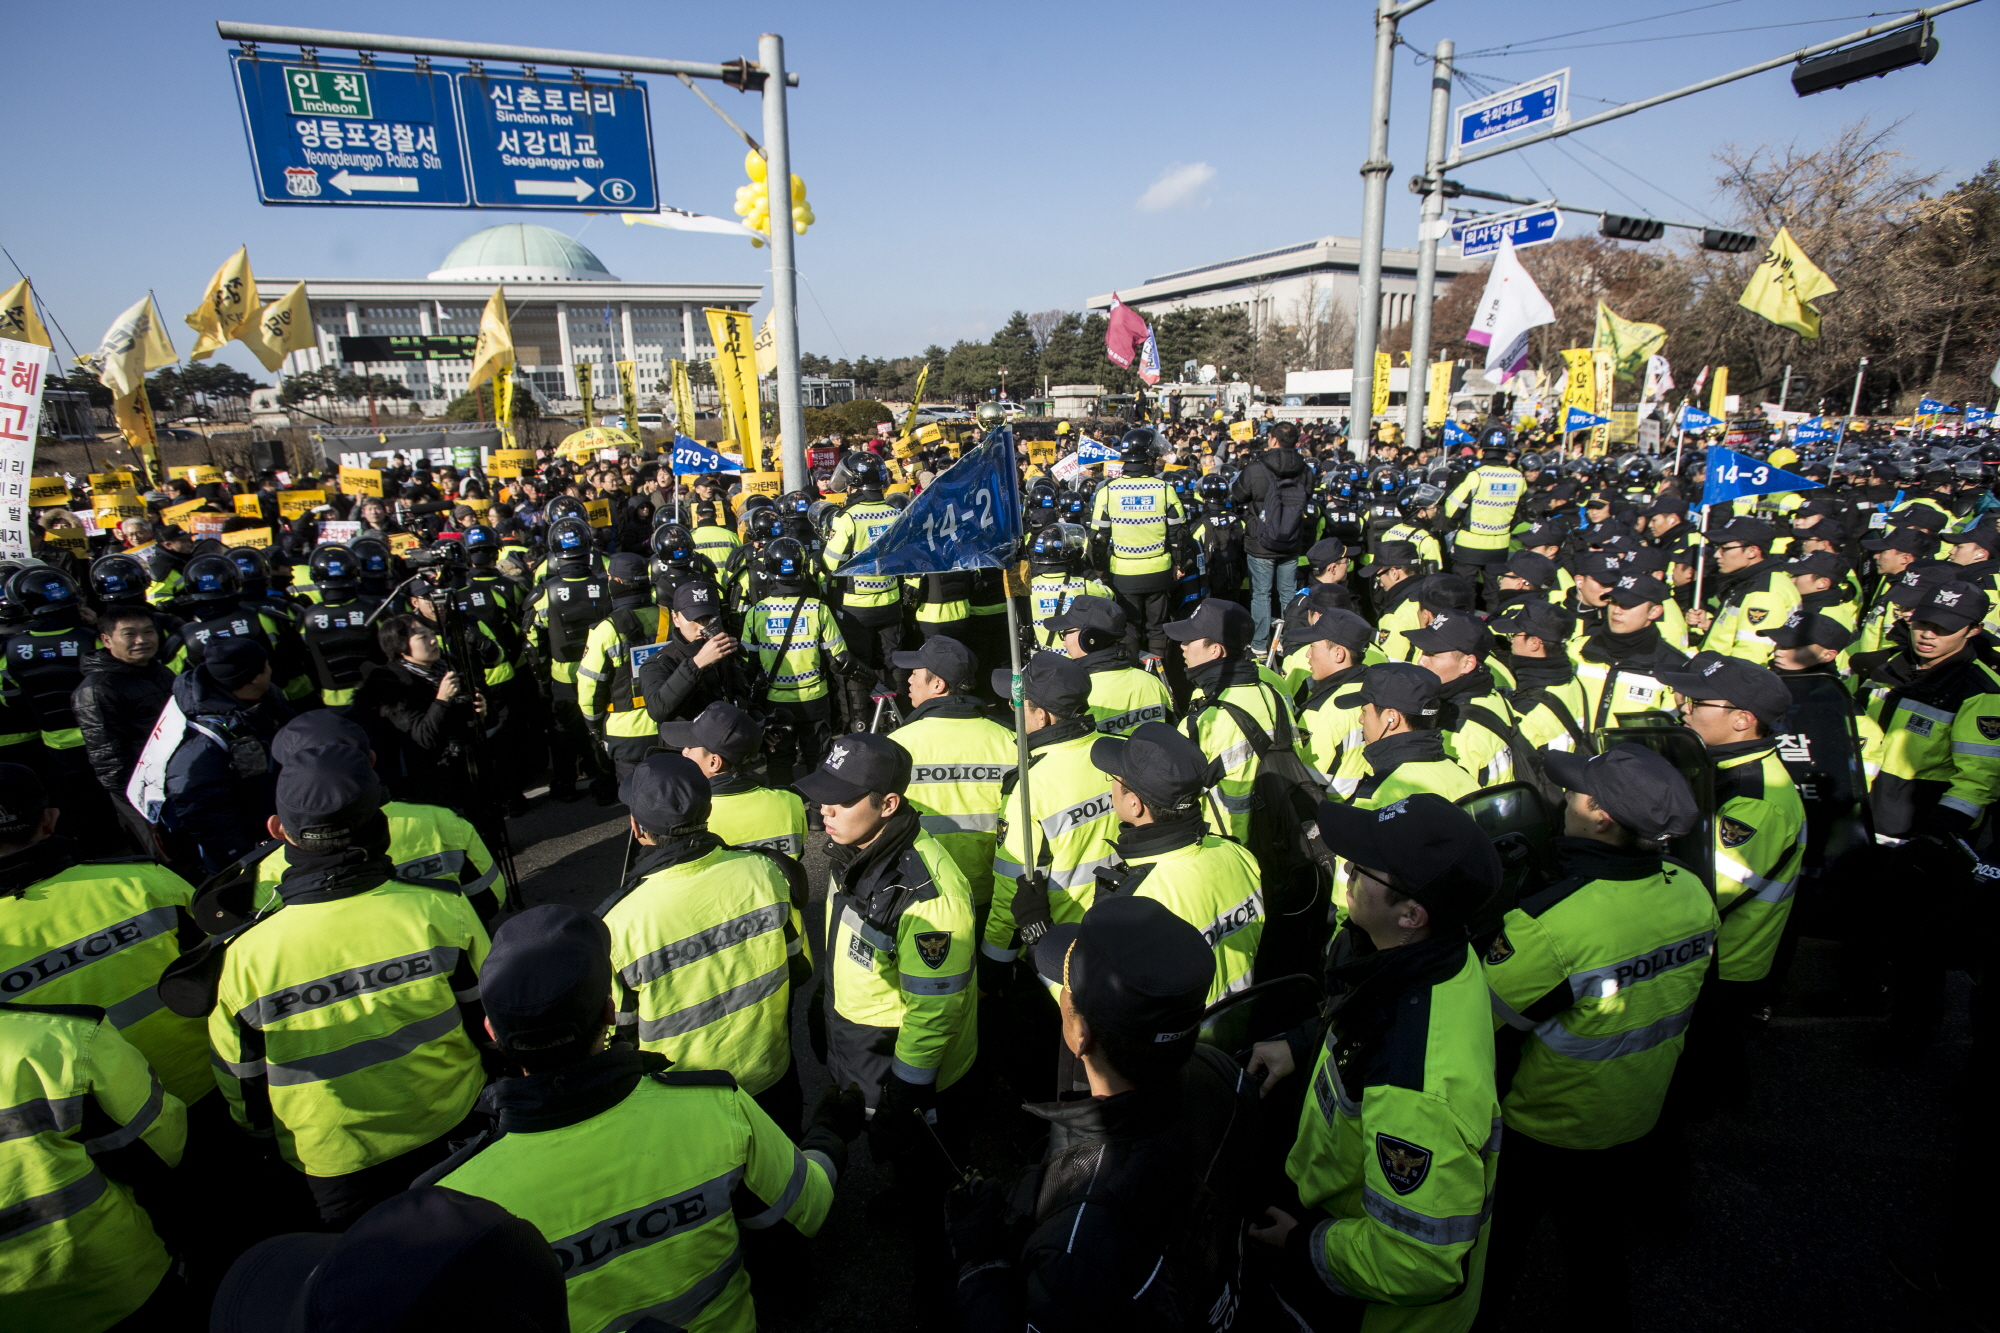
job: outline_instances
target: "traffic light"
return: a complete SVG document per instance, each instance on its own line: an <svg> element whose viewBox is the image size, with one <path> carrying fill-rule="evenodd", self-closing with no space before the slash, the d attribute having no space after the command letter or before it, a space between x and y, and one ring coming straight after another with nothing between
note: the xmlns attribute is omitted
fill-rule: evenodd
<svg viewBox="0 0 2000 1333"><path fill-rule="evenodd" d="M1878 77L1913 64L1930 64L1941 48L1928 19L1862 43L1799 61L1790 77L1797 95L1802 97L1864 79Z"/></svg>
<svg viewBox="0 0 2000 1333"><path fill-rule="evenodd" d="M1714 228L1704 228L1700 247L1705 250L1727 253L1743 253L1758 248L1760 244L1759 238L1754 235Z"/></svg>
<svg viewBox="0 0 2000 1333"><path fill-rule="evenodd" d="M1656 240L1664 234L1665 223L1654 219L1605 213L1600 216L1599 230L1601 235L1616 239L1646 242Z"/></svg>

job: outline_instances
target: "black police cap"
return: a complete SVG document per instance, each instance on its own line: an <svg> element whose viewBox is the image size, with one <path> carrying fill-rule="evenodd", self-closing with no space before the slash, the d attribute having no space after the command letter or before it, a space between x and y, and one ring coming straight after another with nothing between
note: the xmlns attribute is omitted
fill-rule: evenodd
<svg viewBox="0 0 2000 1333"><path fill-rule="evenodd" d="M1022 688L1025 701L1062 718L1079 717L1087 710L1092 681L1087 668L1059 652L1045 651L1036 654L1025 664L1022 675ZM991 673L990 682L995 694L1006 700L1012 697L1012 673L1010 668L999 668Z"/></svg>
<svg viewBox="0 0 2000 1333"><path fill-rule="evenodd" d="M610 933L603 920L567 905L550 903L530 907L504 922L494 933L491 950L480 972L480 1001L501 1047L525 1054L584 1043L602 1032L604 1006L611 993Z"/></svg>
<svg viewBox="0 0 2000 1333"><path fill-rule="evenodd" d="M766 727L755 715L726 702L718 701L709 705L693 720L676 720L660 724L659 734L662 745L679 750L697 747L719 755L732 764L741 764L755 757L761 746Z"/></svg>
<svg viewBox="0 0 2000 1333"><path fill-rule="evenodd" d="M1220 643L1232 655L1249 646L1254 630L1254 623L1249 611L1238 603L1222 598L1208 597L1201 602L1187 619L1166 624L1163 628L1169 638L1182 643L1205 639Z"/></svg>
<svg viewBox="0 0 2000 1333"><path fill-rule="evenodd" d="M1102 771L1118 778L1129 788L1156 814L1182 813L1197 806L1208 788L1221 779L1221 763L1208 759L1193 741L1163 722L1144 722L1128 737L1105 736L1095 741L1091 749L1091 762Z"/></svg>
<svg viewBox="0 0 2000 1333"><path fill-rule="evenodd" d="M1072 630L1094 630L1114 635L1124 635L1128 621L1123 610L1110 600L1086 594L1073 599L1064 613L1051 617L1045 622L1048 629L1060 636Z"/></svg>
<svg viewBox="0 0 2000 1333"><path fill-rule="evenodd" d="M707 778L693 762L678 754L654 754L641 761L619 785L618 796L642 829L656 837L685 837L705 827L711 808L711 789Z"/></svg>
<svg viewBox="0 0 2000 1333"><path fill-rule="evenodd" d="M889 737L861 731L835 739L819 767L794 781L793 786L808 800L819 804L852 805L870 793L902 793L910 782L913 763L910 753Z"/></svg>
<svg viewBox="0 0 2000 1333"><path fill-rule="evenodd" d="M1413 718L1428 718L1437 716L1442 682L1434 672L1412 663L1384 662L1366 667L1357 690L1335 697L1335 707L1354 708L1372 703L1380 709L1391 709Z"/></svg>
<svg viewBox="0 0 2000 1333"><path fill-rule="evenodd" d="M1037 943L1032 954L1038 972L1052 984L1068 986L1072 1004L1094 1030L1127 1038L1148 1050L1184 1058L1191 1053L1215 969L1214 956L1201 932L1156 900L1126 894L1099 899L1079 922L1054 926Z"/></svg>
<svg viewBox="0 0 2000 1333"><path fill-rule="evenodd" d="M1554 750L1544 751L1545 770L1563 788L1592 796L1611 819L1642 838L1659 842L1691 831L1701 817L1685 778L1670 762L1654 751L1632 743L1623 743L1592 757Z"/></svg>
<svg viewBox="0 0 2000 1333"><path fill-rule="evenodd" d="M1750 712L1767 727L1774 730L1782 723L1792 704L1792 695L1782 679L1768 669L1745 660L1705 650L1698 653L1679 671L1654 673L1659 681L1689 700L1721 701Z"/></svg>
<svg viewBox="0 0 2000 1333"><path fill-rule="evenodd" d="M287 831L301 846L308 848L339 844L379 813L388 798L365 753L343 744L299 751L279 772L275 793L275 812Z"/></svg>
<svg viewBox="0 0 2000 1333"><path fill-rule="evenodd" d="M972 684L978 663L971 650L957 639L940 634L927 639L916 651L900 651L891 655L891 664L896 670L911 671L921 667L943 680L952 692L961 692Z"/></svg>
<svg viewBox="0 0 2000 1333"><path fill-rule="evenodd" d="M1500 888L1503 867L1491 841L1470 815L1439 795L1425 791L1376 809L1363 809L1341 802L1321 802L1317 819L1320 840L1330 851L1366 869L1387 875L1393 888L1424 905L1440 929L1459 928L1472 919Z"/></svg>

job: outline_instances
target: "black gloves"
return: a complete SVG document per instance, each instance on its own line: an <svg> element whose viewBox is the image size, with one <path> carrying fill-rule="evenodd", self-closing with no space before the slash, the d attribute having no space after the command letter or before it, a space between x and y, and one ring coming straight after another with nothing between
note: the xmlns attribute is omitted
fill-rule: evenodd
<svg viewBox="0 0 2000 1333"><path fill-rule="evenodd" d="M800 1149L818 1151L833 1163L836 1175L845 1173L847 1158L847 1147L866 1127L864 1096L858 1084L850 1084L845 1090L830 1085L816 1105L800 1145Z"/></svg>
<svg viewBox="0 0 2000 1333"><path fill-rule="evenodd" d="M1032 871L1017 880L1013 903L1013 912L1022 942L1031 949L1054 923L1048 897L1048 880L1041 871Z"/></svg>
<svg viewBox="0 0 2000 1333"><path fill-rule="evenodd" d="M929 1131L917 1123L917 1118L928 1111L934 1100L935 1085L910 1083L892 1072L885 1081L869 1131L871 1151L878 1162L886 1162L902 1155L918 1145Z"/></svg>
<svg viewBox="0 0 2000 1333"><path fill-rule="evenodd" d="M961 1270L970 1266L1011 1258L1005 1221L1005 1196L997 1182L977 1175L973 1175L948 1193L945 1203L949 1238L954 1259Z"/></svg>
<svg viewBox="0 0 2000 1333"><path fill-rule="evenodd" d="M808 1004L806 1019L810 1045L816 1059L823 1065L828 1062L828 1040L825 1010L825 988L823 983L814 992Z"/></svg>

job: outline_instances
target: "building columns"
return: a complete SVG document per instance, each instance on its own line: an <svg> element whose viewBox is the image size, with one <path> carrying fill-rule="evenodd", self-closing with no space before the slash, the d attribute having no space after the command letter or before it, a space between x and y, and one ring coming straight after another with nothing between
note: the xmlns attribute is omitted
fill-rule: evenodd
<svg viewBox="0 0 2000 1333"><path fill-rule="evenodd" d="M559 339L560 366L567 397L575 399L580 397L579 387L576 381L574 372L567 303L559 301L555 304Z"/></svg>

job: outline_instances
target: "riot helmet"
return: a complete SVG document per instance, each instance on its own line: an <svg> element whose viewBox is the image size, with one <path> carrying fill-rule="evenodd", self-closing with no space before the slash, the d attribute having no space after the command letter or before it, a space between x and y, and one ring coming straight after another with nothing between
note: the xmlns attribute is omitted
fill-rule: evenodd
<svg viewBox="0 0 2000 1333"><path fill-rule="evenodd" d="M887 469L882 459L873 453L864 450L850 453L841 460L840 467L846 473L851 491L880 491L889 484Z"/></svg>
<svg viewBox="0 0 2000 1333"><path fill-rule="evenodd" d="M353 550L343 544L335 543L316 546L308 560L308 568L315 584L326 591L350 594L358 590L361 574L361 564Z"/></svg>
<svg viewBox="0 0 2000 1333"><path fill-rule="evenodd" d="M76 612L81 606L80 591L75 580L66 573L47 565L36 564L19 568L6 579L5 592L7 601L30 619Z"/></svg>
<svg viewBox="0 0 2000 1333"><path fill-rule="evenodd" d="M234 600L241 593L241 575L234 560L221 553L210 552L190 557L182 572L183 584L180 595L187 603L210 604Z"/></svg>
<svg viewBox="0 0 2000 1333"><path fill-rule="evenodd" d="M589 561L593 538L589 524L581 518L564 517L551 524L548 531L547 546L550 562L557 564L569 564Z"/></svg>
<svg viewBox="0 0 2000 1333"><path fill-rule="evenodd" d="M684 524L670 521L656 527L652 535L652 550L657 560L669 565L684 565L690 563L696 554L696 548L690 531Z"/></svg>
<svg viewBox="0 0 2000 1333"><path fill-rule="evenodd" d="M802 544L793 538L780 536L770 542L760 553L761 569L766 578L775 583L800 586L810 583L811 571L808 556Z"/></svg>
<svg viewBox="0 0 2000 1333"><path fill-rule="evenodd" d="M1121 437L1118 448L1124 475L1150 475L1161 453L1158 431L1151 427L1139 427L1128 431Z"/></svg>
<svg viewBox="0 0 2000 1333"><path fill-rule="evenodd" d="M1057 573L1074 574L1080 572L1088 555L1089 543L1087 530L1079 525L1065 523L1052 523L1035 532L1029 546L1029 561L1032 573L1040 574Z"/></svg>
<svg viewBox="0 0 2000 1333"><path fill-rule="evenodd" d="M489 525L477 524L468 527L462 535L461 541L470 565L476 568L491 567L497 563L499 551L499 542L497 534Z"/></svg>
<svg viewBox="0 0 2000 1333"><path fill-rule="evenodd" d="M136 558L122 553L112 553L100 557L90 565L89 576L93 595L99 606L146 603L150 581L146 571Z"/></svg>
<svg viewBox="0 0 2000 1333"><path fill-rule="evenodd" d="M1406 518L1414 518L1424 510L1436 508L1444 498L1444 490L1425 481L1405 488L1397 498L1398 511Z"/></svg>

